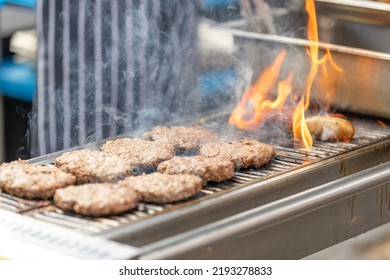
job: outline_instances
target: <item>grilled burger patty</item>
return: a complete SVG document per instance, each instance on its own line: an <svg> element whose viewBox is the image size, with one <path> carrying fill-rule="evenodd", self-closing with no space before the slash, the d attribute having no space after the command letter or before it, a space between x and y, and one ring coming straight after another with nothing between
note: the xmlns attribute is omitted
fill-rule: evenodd
<svg viewBox="0 0 390 280"><path fill-rule="evenodd" d="M55 194L56 189L63 188L69 185L75 184L76 180L76 177L70 174L66 173L54 166L46 166L34 165L23 160L19 160L8 163L3 163L0 167L0 188L8 193L19 197L23 197L31 199L35 198L46 199L50 198Z"/></svg>
<svg viewBox="0 0 390 280"><path fill-rule="evenodd" d="M209 157L223 157L232 161L236 168L248 168L250 167L257 168L267 163L272 159L275 154L275 149L271 146L252 139L245 139L236 141L228 142L219 142L206 144L200 148L200 154Z"/></svg>
<svg viewBox="0 0 390 280"><path fill-rule="evenodd" d="M157 173L153 173L151 174L129 177L118 183L121 185L132 188L138 192L142 201L154 203L167 203L176 202L190 197L199 192L202 188L202 180L200 177L192 175L172 175Z"/></svg>
<svg viewBox="0 0 390 280"><path fill-rule="evenodd" d="M130 188L121 186L117 184L105 183L96 183L92 184L87 184L75 186L70 186L66 188L55 191L54 200L55 204L61 209L67 211L72 211L83 215L92 216L99 216L120 214L136 207L138 200L138 196L137 192Z"/></svg>
<svg viewBox="0 0 390 280"><path fill-rule="evenodd" d="M185 174L196 175L202 178L204 182L212 181L215 182L221 182L227 180L235 176L234 170L235 168L234 163L229 160L222 158L209 158L202 156L180 157L177 156L167 161L165 161L159 164L157 170L158 172L168 174Z"/></svg>
<svg viewBox="0 0 390 280"><path fill-rule="evenodd" d="M92 150L77 150L75 151L67 152L63 154L55 159L55 165L65 172L73 174L79 183L113 182L123 178L132 173L132 167L128 163L118 156L104 153L102 151Z"/></svg>
<svg viewBox="0 0 390 280"><path fill-rule="evenodd" d="M169 127L161 126L156 126L150 131L144 133L142 137L146 140L160 141L172 144L175 148L181 152L186 151L198 151L201 146L207 143L212 142L218 141L219 138L217 134L215 133L200 127L188 126L173 126Z"/></svg>
<svg viewBox="0 0 390 280"><path fill-rule="evenodd" d="M156 167L161 162L170 159L175 156L176 152L174 147L168 143L143 140L139 139L123 138L122 139L112 140L107 141L102 147L102 152L113 155L117 155L128 162L134 168L140 168L151 169Z"/></svg>

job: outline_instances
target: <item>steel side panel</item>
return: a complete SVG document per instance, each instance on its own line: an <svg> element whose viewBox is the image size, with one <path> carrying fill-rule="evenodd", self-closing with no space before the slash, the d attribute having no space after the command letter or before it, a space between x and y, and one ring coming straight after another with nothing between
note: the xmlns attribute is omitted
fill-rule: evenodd
<svg viewBox="0 0 390 280"><path fill-rule="evenodd" d="M343 200L272 227L258 231L244 232L232 238L217 241L206 247L199 247L194 250L172 256L172 259L299 259L345 240L351 238L390 221L390 185L386 184ZM148 258L147 254L139 258Z"/></svg>

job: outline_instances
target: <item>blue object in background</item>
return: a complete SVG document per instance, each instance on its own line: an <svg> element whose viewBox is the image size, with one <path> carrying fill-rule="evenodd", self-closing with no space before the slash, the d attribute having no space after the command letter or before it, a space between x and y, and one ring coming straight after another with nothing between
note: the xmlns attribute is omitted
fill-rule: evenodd
<svg viewBox="0 0 390 280"><path fill-rule="evenodd" d="M5 58L3 61L0 57L0 94L14 99L23 101L28 102L32 102L34 94L36 90L36 71L33 66L28 64L24 64L14 63L11 58ZM8 4L16 5L29 8L35 8L36 0L0 0L0 8L5 5Z"/></svg>
<svg viewBox="0 0 390 280"><path fill-rule="evenodd" d="M238 78L235 70L231 68L227 68L223 69L217 69L211 70L205 73L201 76L199 81L200 87L199 91L202 110L205 112L219 108L224 105L230 104L236 90L236 86Z"/></svg>
<svg viewBox="0 0 390 280"><path fill-rule="evenodd" d="M27 102L32 102L36 89L36 71L33 66L28 64L24 64L14 63L12 59L6 58L8 59L4 59L0 65L0 93L5 96L15 99Z"/></svg>
<svg viewBox="0 0 390 280"><path fill-rule="evenodd" d="M6 3L7 4L12 4L26 7L31 8L35 8L36 0L4 0L0 0L0 2L2 1Z"/></svg>
<svg viewBox="0 0 390 280"><path fill-rule="evenodd" d="M217 69L209 71L202 75L200 79L200 92L202 99L206 100L209 98L211 99L223 93L227 93L234 90L237 79L237 75L234 69L228 68L230 69Z"/></svg>
<svg viewBox="0 0 390 280"><path fill-rule="evenodd" d="M228 6L229 5L233 5L237 4L237 0L203 0L203 4L206 9L218 7Z"/></svg>
<svg viewBox="0 0 390 280"><path fill-rule="evenodd" d="M237 4L237 0L203 0L203 4L206 9L231 5L235 5ZM5 2L5 3L18 5L27 7L34 8L36 3L36 0L0 0L0 5Z"/></svg>

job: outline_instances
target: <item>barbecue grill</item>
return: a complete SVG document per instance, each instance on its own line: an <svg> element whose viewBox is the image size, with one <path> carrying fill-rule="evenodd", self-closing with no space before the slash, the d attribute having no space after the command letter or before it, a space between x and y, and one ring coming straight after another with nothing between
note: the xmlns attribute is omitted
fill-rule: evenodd
<svg viewBox="0 0 390 280"><path fill-rule="evenodd" d="M18 198L4 193L0 194L1 228L10 238L48 248L53 252L62 252L78 258L247 258L299 258L366 231L390 220L390 193L386 184L390 179L390 141L390 128L381 126L371 118L351 118L356 130L356 135L350 143L333 143L316 141L312 150L303 149L288 136L273 137L272 132L256 131L239 131L227 124L229 113L212 113L196 121L204 127L219 132L226 141L232 137L249 137L272 144L277 150L277 156L268 164L258 169L240 170L232 180L221 183L209 183L197 196L180 203L161 205L141 203L136 210L121 215L97 218L91 218L64 212L54 206L51 201L35 201ZM58 152L29 160L36 164L52 164L55 157L63 152ZM88 148L99 147L102 143L95 143Z"/></svg>
<svg viewBox="0 0 390 280"><path fill-rule="evenodd" d="M12 250L17 245L28 246L22 253L24 257L33 257L38 253L47 257L68 257L96 259L295 259L303 257L360 234L390 221L390 129L388 121L377 122L377 117L389 118L388 101L383 82L387 76L390 58L388 54L360 50L333 45L326 45L337 52L337 56L343 65L353 69L361 59L372 61L369 65L377 65L380 77L374 81L367 81L359 77L342 90L349 92L355 91L358 96L363 96L367 85L380 94L374 98L376 106L355 102L353 96L342 100L340 108L346 111L356 130L354 138L348 143L325 142L316 140L311 150L306 149L289 134L281 134L267 129L245 131L236 129L227 123L232 108L224 108L183 124L197 124L220 134L222 139L251 138L273 145L277 151L275 158L268 164L257 169L236 170L236 176L231 180L220 183L208 183L198 195L179 203L159 205L140 203L137 209L121 215L93 218L61 211L50 201L26 200L0 192L0 240L7 240L8 246L1 247L0 255L19 257ZM222 26L233 34L243 56L254 55L254 49L294 46L291 50L299 54L309 44L303 40L279 36L258 34L244 29L241 21ZM52 164L55 158L65 151L61 151L29 160L35 164ZM248 60L256 62L251 66L258 72L267 63L260 60ZM86 148L99 148L103 142L89 144ZM141 135L142 131L137 131L125 136L135 137Z"/></svg>

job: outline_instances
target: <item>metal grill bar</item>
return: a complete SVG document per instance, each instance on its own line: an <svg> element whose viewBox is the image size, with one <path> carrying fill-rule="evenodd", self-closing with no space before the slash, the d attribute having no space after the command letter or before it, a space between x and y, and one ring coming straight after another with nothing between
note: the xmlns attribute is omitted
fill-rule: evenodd
<svg viewBox="0 0 390 280"><path fill-rule="evenodd" d="M0 208L3 209L10 210L14 212L20 213L37 208L43 207L51 204L51 202L46 200L41 200L39 201L35 200L31 200L20 198L10 195L9 194L0 192Z"/></svg>

